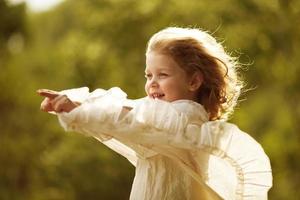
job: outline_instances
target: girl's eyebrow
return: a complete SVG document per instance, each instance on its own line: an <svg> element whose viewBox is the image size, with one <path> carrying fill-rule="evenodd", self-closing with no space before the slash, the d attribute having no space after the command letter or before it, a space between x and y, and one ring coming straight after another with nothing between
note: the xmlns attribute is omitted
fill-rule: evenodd
<svg viewBox="0 0 300 200"><path fill-rule="evenodd" d="M171 71L173 70L167 67L165 67L161 66L163 67L158 67L154 70L157 71ZM147 70L147 69L146 67L145 73L149 72L151 70Z"/></svg>

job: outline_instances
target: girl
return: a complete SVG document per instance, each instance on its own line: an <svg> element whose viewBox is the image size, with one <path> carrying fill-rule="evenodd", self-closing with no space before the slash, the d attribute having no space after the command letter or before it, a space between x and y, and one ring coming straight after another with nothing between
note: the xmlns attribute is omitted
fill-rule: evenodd
<svg viewBox="0 0 300 200"><path fill-rule="evenodd" d="M94 137L101 142L127 158L137 168L130 197L131 200L150 200L241 199L267 199L267 193L272 184L272 176L269 160L260 145L248 135L240 130L235 125L225 122L235 106L243 84L237 77L235 60L226 53L221 45L209 34L199 29L179 28L171 27L163 30L153 35L148 44L146 55L146 64L145 75L147 80L145 86L147 97L136 100L127 99L125 93L118 88L107 90L98 89L91 93L85 88L74 89L57 92L42 89L37 92L46 97L40 106L43 111L56 113L60 123L66 130L79 132Z"/></svg>

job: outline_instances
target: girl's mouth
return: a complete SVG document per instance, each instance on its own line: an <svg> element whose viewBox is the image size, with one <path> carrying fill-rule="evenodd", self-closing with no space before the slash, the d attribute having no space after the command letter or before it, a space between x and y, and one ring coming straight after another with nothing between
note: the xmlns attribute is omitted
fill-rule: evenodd
<svg viewBox="0 0 300 200"><path fill-rule="evenodd" d="M151 97L154 99L159 99L165 96L166 95L158 93L155 93L151 94Z"/></svg>

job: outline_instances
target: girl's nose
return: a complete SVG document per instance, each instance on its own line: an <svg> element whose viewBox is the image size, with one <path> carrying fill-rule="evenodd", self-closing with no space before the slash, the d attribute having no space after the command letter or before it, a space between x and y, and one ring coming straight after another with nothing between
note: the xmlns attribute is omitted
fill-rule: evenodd
<svg viewBox="0 0 300 200"><path fill-rule="evenodd" d="M149 86L152 87L157 87L158 85L157 79L154 77L150 80Z"/></svg>

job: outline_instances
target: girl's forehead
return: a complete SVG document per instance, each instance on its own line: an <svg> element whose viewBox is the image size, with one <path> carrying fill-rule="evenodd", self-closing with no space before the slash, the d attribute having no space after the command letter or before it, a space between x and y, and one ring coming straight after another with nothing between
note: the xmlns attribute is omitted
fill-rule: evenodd
<svg viewBox="0 0 300 200"><path fill-rule="evenodd" d="M171 56L166 55L153 52L146 55L146 70L168 70L170 71L175 70L178 65L171 57Z"/></svg>

